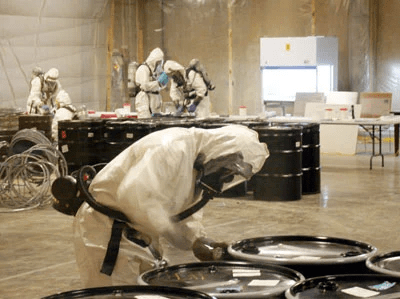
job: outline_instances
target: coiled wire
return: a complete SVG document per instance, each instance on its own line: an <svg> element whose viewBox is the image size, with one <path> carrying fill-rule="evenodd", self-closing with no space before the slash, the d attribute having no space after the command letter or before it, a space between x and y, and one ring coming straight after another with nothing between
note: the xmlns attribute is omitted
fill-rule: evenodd
<svg viewBox="0 0 400 299"><path fill-rule="evenodd" d="M37 144L19 154L10 155L1 165L0 170L0 208L0 212L12 212L47 206L52 203L51 184L58 176L64 176L68 174L68 168L67 163L62 153L50 144Z"/></svg>

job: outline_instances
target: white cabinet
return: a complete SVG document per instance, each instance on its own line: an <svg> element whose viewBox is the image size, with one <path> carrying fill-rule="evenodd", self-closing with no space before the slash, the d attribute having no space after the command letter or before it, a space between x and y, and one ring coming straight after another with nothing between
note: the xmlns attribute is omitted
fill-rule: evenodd
<svg viewBox="0 0 400 299"><path fill-rule="evenodd" d="M260 66L262 78L262 99L264 103L268 101L294 101L296 92L321 92L325 93L337 90L338 54L338 41L336 37L310 36L312 37L286 37L264 38L260 38Z"/></svg>

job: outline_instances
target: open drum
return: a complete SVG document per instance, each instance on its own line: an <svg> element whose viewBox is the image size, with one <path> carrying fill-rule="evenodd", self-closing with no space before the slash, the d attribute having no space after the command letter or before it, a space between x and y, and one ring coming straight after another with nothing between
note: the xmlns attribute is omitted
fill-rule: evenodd
<svg viewBox="0 0 400 299"><path fill-rule="evenodd" d="M207 294L191 290L168 287L139 286L138 286L114 286L108 287L91 288L72 291L51 295L41 299L58 299L87 298L109 299L138 298L136 299L144 298L148 299L152 298L157 299L185 299L189 298L198 299L214 299Z"/></svg>
<svg viewBox="0 0 400 299"><path fill-rule="evenodd" d="M364 298L389 299L400 298L400 279L392 276L373 274L352 274L350 275L343 275L319 277L307 279L304 281L298 283L286 291L285 296L288 299L300 299L304 298L311 299L316 298L320 299L324 298L335 299L348 299Z"/></svg>
<svg viewBox="0 0 400 299"><path fill-rule="evenodd" d="M281 298L287 289L291 286L300 281L304 280L304 276L298 272L288 268L276 265L263 265L241 262L201 262L197 263L185 264L171 266L161 269L151 270L142 274L139 278L138 283L144 285L161 285L186 288L206 293L216 298Z"/></svg>
<svg viewBox="0 0 400 299"><path fill-rule="evenodd" d="M387 253L376 255L368 258L366 262L366 266L371 270L377 273L395 276L400 278L400 251L395 251Z"/></svg>
<svg viewBox="0 0 400 299"><path fill-rule="evenodd" d="M285 266L298 271L306 277L322 276L331 274L368 273L368 269L365 265L365 261L377 251L375 247L365 243L361 242L338 238L288 235L290 236L272 236L249 239L245 239L232 244L228 248L229 254L238 260L248 261L260 263L270 263Z"/></svg>

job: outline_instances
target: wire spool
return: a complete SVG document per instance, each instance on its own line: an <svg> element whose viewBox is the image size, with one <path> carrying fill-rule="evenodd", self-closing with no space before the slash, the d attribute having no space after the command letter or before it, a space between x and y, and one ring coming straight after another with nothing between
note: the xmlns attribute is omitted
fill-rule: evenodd
<svg viewBox="0 0 400 299"><path fill-rule="evenodd" d="M47 206L52 202L51 185L53 180L60 176L64 176L68 174L67 164L61 152L60 152L51 145L43 144L39 144L33 146L26 151L20 154L15 154L7 158L5 162L1 164L0 173L1 182L0 189L0 207L6 208L0 212L11 212Z"/></svg>
<svg viewBox="0 0 400 299"><path fill-rule="evenodd" d="M276 265L259 264L244 262L220 262L203 262L175 265L163 268L148 271L139 276L138 283L142 285L178 287L200 291L219 299L226 298L281 298L287 289L296 283L304 280L304 276L300 273L289 268ZM272 281L272 285L267 283Z"/></svg>
<svg viewBox="0 0 400 299"><path fill-rule="evenodd" d="M12 138L9 148L9 155L20 154L27 150L33 146L39 144L51 145L50 140L41 132L35 129L22 129L17 132Z"/></svg>

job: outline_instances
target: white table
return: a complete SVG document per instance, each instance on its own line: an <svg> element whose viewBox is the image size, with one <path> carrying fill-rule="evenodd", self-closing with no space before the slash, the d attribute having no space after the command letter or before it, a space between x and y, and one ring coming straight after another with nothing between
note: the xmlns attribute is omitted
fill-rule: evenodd
<svg viewBox="0 0 400 299"><path fill-rule="evenodd" d="M384 156L382 152L382 126L394 125L397 130L395 130L397 136L395 136L395 155L398 156L399 152L399 141L398 130L400 123L400 116L392 116L394 117L370 118L353 119L345 120L312 120L308 118L292 117L277 117L267 119L271 122L282 123L288 122L297 123L315 123L331 125L353 125L360 126L364 128L368 126L372 128L371 136L372 140L372 153L370 159L370 169L372 169L372 161L374 157L381 157L382 161L382 168L384 165ZM377 126L379 129L379 142L378 153L376 153L375 146L375 129Z"/></svg>

